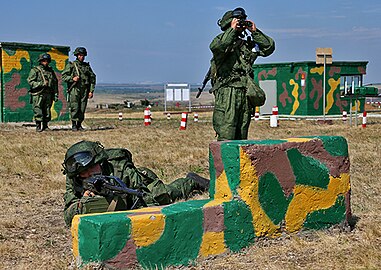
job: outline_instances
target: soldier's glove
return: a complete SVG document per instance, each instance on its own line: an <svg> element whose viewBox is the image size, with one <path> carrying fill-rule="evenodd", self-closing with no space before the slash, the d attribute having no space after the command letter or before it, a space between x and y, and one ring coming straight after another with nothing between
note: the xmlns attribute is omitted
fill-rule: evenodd
<svg viewBox="0 0 381 270"><path fill-rule="evenodd" d="M57 92L54 96L54 101L57 102L58 100L58 96Z"/></svg>

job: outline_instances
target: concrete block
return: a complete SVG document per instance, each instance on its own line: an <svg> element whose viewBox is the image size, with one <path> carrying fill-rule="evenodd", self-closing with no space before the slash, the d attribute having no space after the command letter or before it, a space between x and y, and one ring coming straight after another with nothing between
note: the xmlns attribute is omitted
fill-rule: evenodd
<svg viewBox="0 0 381 270"><path fill-rule="evenodd" d="M347 142L343 137L322 136L279 140L214 142L210 144L210 174L211 180L210 199L182 202L162 207L152 207L129 211L75 216L72 226L73 251L79 265L95 262L103 263L118 269L125 269L139 265L150 269L163 268L170 265L187 265L200 256L218 255L227 251L238 251L247 246L254 244L257 237L275 237L284 232L290 233L299 231L305 228L320 229L344 222L350 217L350 195L349 162Z"/></svg>

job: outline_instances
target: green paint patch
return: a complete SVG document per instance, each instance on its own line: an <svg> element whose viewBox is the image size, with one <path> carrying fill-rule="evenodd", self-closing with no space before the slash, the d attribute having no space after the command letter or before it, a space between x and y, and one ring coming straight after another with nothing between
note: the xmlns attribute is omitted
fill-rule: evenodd
<svg viewBox="0 0 381 270"><path fill-rule="evenodd" d="M295 147L291 149L287 150L287 155L293 170L295 177L296 184L312 186L324 188L327 189L329 182L329 171L327 167L322 163L316 159L302 155Z"/></svg>
<svg viewBox="0 0 381 270"><path fill-rule="evenodd" d="M268 172L262 176L259 180L259 200L262 208L274 224L279 224L284 218L289 204L293 197L293 195L286 198L286 197L280 184L276 177L273 173Z"/></svg>
<svg viewBox="0 0 381 270"><path fill-rule="evenodd" d="M177 203L169 206L162 209L162 212L165 216L165 229L160 239L150 246L142 247L136 251L138 260L142 266L150 269L155 268L163 269L166 265L187 265L192 262L197 258L202 241L203 231L203 212L202 207L211 200L202 200L198 201L192 201Z"/></svg>
<svg viewBox="0 0 381 270"><path fill-rule="evenodd" d="M209 153L209 166L210 180L209 195L211 199L214 199L215 194L216 180L216 171L215 167L214 158L210 150Z"/></svg>
<svg viewBox="0 0 381 270"><path fill-rule="evenodd" d="M236 189L240 182L240 168L239 164L240 160L239 151L239 145L227 142L221 145L221 156L223 157L222 161L223 161L225 171L228 181L229 186L231 190L234 195L238 195Z"/></svg>
<svg viewBox="0 0 381 270"><path fill-rule="evenodd" d="M78 228L79 248L79 253L84 263L91 262L105 261L114 257L121 251L126 244L128 239L130 238L131 230L131 225L130 220L125 212L117 213L87 216L81 217Z"/></svg>
<svg viewBox="0 0 381 270"><path fill-rule="evenodd" d="M318 210L311 213L307 215L306 221L304 223L304 228L315 229L322 229L327 228L335 224L341 223L345 218L346 209L345 198L344 196L338 196L337 200L333 206L327 209Z"/></svg>
<svg viewBox="0 0 381 270"><path fill-rule="evenodd" d="M347 142L345 138L340 136L317 136L316 138L320 139L323 143L324 147L328 153L329 153L333 156L344 156L344 157L348 156L348 146Z"/></svg>
<svg viewBox="0 0 381 270"><path fill-rule="evenodd" d="M231 251L235 252L239 251L243 248L248 246L255 242L255 236L253 224L252 214L248 206L244 202L240 201L231 201L223 204L224 210L224 218L225 230L224 232L225 242L227 246Z"/></svg>

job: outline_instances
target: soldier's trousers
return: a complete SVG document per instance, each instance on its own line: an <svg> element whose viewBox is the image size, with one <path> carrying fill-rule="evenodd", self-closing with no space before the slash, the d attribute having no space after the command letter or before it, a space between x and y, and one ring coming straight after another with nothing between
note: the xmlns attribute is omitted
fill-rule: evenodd
<svg viewBox="0 0 381 270"><path fill-rule="evenodd" d="M71 119L73 121L77 121L81 122L84 120L88 99L88 88L86 87L75 87L70 91L69 96L69 104Z"/></svg>
<svg viewBox="0 0 381 270"><path fill-rule="evenodd" d="M213 125L214 129L217 134L217 140L243 140L247 139L251 117L251 113L245 90L244 88L222 87L215 91L215 105L213 115Z"/></svg>
<svg viewBox="0 0 381 270"><path fill-rule="evenodd" d="M53 94L49 92L45 91L42 92L42 93L35 95L32 96L32 98L34 117L35 121L45 122L49 122L51 119L51 107L53 103Z"/></svg>

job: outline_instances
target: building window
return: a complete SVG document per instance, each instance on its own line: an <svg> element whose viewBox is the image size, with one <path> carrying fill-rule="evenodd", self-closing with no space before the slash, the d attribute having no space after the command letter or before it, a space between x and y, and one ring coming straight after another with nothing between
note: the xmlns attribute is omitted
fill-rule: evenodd
<svg viewBox="0 0 381 270"><path fill-rule="evenodd" d="M354 88L362 86L362 75L341 75L340 82L340 95L342 96L346 95L350 95L354 93Z"/></svg>

